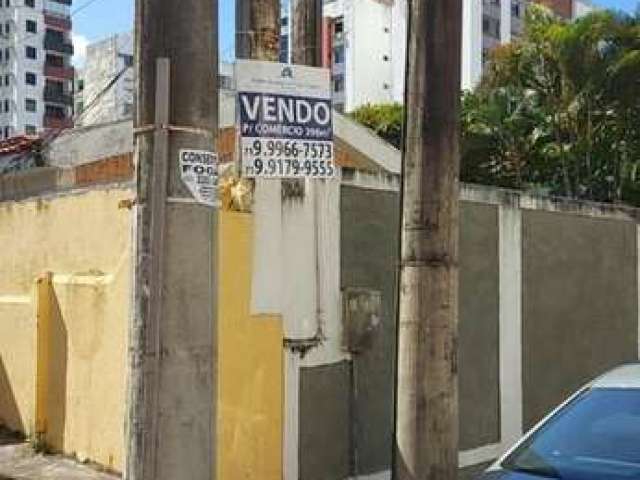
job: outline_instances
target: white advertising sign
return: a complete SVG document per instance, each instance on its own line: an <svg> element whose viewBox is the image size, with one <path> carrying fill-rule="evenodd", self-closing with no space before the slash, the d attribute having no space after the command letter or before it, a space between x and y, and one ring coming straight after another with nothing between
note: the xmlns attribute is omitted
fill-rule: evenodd
<svg viewBox="0 0 640 480"><path fill-rule="evenodd" d="M242 163L242 175L246 177L273 178L331 178L335 176L333 133L330 70L305 66L254 61L237 61L236 68Z"/></svg>
<svg viewBox="0 0 640 480"><path fill-rule="evenodd" d="M179 156L181 176L183 182L187 187L197 202L209 206L218 206L217 194L218 180L218 157L216 153L207 151L185 149L179 151Z"/></svg>

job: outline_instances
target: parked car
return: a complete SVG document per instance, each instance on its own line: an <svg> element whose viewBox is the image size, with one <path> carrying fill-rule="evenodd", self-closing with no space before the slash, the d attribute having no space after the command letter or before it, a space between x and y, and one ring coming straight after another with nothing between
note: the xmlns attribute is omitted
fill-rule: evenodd
<svg viewBox="0 0 640 480"><path fill-rule="evenodd" d="M536 426L499 460L480 476L480 480L538 480L545 478L567 480L640 480L640 363L617 368L595 380L580 390Z"/></svg>

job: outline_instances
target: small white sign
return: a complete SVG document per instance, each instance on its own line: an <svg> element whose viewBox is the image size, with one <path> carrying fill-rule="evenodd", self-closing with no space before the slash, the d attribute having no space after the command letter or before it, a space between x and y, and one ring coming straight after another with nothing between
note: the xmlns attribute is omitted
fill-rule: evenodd
<svg viewBox="0 0 640 480"><path fill-rule="evenodd" d="M330 71L322 68L257 61L236 61L236 75L241 143L242 174L247 177L276 178L334 178L337 172L334 162L333 121L332 117Z"/></svg>
<svg viewBox="0 0 640 480"><path fill-rule="evenodd" d="M197 150L180 150L179 156L181 176L182 180L198 203L210 206L218 206L217 192L218 184L218 157L216 153L207 151Z"/></svg>

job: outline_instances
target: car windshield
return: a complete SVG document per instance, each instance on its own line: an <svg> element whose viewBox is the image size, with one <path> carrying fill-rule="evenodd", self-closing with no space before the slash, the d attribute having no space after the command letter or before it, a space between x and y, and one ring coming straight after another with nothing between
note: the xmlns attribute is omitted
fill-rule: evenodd
<svg viewBox="0 0 640 480"><path fill-rule="evenodd" d="M508 470L523 472L542 477L569 480L640 479L640 389L594 389L585 391L557 413L540 429L520 446L503 462L502 467Z"/></svg>

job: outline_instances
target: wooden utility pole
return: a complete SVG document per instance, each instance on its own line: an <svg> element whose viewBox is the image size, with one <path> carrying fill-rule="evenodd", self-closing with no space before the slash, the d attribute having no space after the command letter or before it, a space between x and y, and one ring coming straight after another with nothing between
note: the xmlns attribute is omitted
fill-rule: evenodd
<svg viewBox="0 0 640 480"><path fill-rule="evenodd" d="M405 102L407 108L406 131L404 145L401 266L399 297L396 427L394 474L396 480L452 480L457 478L458 460L457 330L458 310L459 134L459 107L460 95L462 0L410 0L409 5L408 51Z"/></svg>
<svg viewBox="0 0 640 480"><path fill-rule="evenodd" d="M240 59L246 59L270 61L278 61L280 41L280 0L236 0L236 57Z"/></svg>
<svg viewBox="0 0 640 480"><path fill-rule="evenodd" d="M290 19L291 23L292 45L292 63L296 64L314 66L321 66L321 58L322 10L322 0L289 0L293 2L292 11L293 19Z"/></svg>
<svg viewBox="0 0 640 480"><path fill-rule="evenodd" d="M135 295L135 307L130 329L130 340L125 480L209 480L215 477L215 462L217 286L216 271L217 211L209 206L196 203L180 178L179 153L181 149L214 151L218 128L218 95L217 0L136 0L136 43L137 109L135 120L135 148L137 173Z"/></svg>

